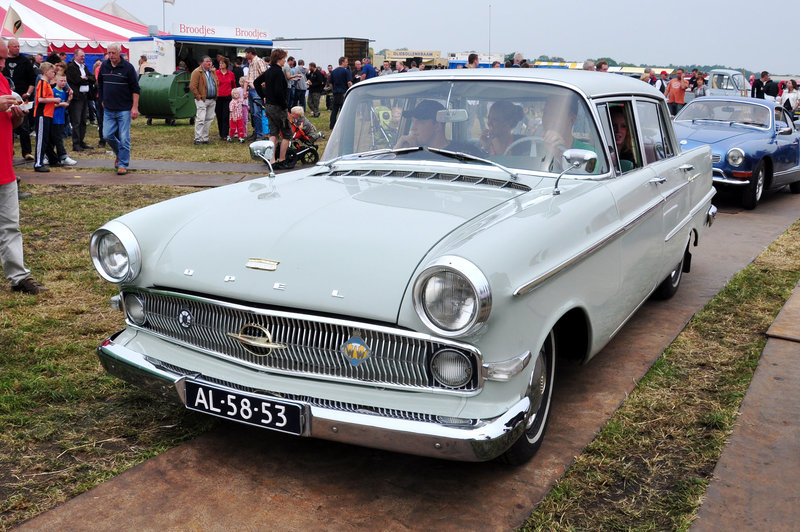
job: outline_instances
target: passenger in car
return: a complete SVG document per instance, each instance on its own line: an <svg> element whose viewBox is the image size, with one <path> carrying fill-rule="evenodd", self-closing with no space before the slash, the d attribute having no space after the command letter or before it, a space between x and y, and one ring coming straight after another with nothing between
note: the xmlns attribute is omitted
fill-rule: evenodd
<svg viewBox="0 0 800 532"><path fill-rule="evenodd" d="M579 105L579 101L576 97L553 96L548 99L543 112L540 130L535 135L543 138L547 152L543 160L542 168L555 171L560 167L562 154L566 150L572 148L584 149L597 153L597 149L593 146L574 137L573 132L573 127L577 119ZM555 168L551 167L555 164Z"/></svg>
<svg viewBox="0 0 800 532"><path fill-rule="evenodd" d="M618 156L622 173L632 170L635 166L635 155L633 149L632 137L629 133L629 126L624 109L621 105L615 105L610 108L611 119Z"/></svg>
<svg viewBox="0 0 800 532"><path fill-rule="evenodd" d="M445 127L443 122L438 122L436 119L438 111L444 110L444 106L438 102L431 100L423 100L413 110L404 112L406 118L410 118L412 121L408 134L401 136L395 144L395 148L402 148L418 146L422 146L438 148L446 148L448 145L448 141L445 135Z"/></svg>
<svg viewBox="0 0 800 532"><path fill-rule="evenodd" d="M503 155L512 143L520 137L515 135L511 132L523 118L524 114L522 107L507 101L497 101L491 107L488 114L488 128L482 132L480 141L483 149L488 155ZM528 153L530 147L519 144L519 150L513 150L515 155Z"/></svg>

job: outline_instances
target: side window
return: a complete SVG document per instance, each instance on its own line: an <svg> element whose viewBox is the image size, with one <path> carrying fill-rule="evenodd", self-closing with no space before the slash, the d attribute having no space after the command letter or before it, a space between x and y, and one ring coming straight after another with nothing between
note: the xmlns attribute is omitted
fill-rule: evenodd
<svg viewBox="0 0 800 532"><path fill-rule="evenodd" d="M641 136L641 140L645 164L649 164L669 157L674 154L664 118L663 113L659 112L658 104L653 102L637 101L636 105Z"/></svg>
<svg viewBox="0 0 800 532"><path fill-rule="evenodd" d="M614 167L618 174L627 172L643 166L637 138L635 123L632 110L632 102L628 101L604 103L598 107L605 139L612 157Z"/></svg>

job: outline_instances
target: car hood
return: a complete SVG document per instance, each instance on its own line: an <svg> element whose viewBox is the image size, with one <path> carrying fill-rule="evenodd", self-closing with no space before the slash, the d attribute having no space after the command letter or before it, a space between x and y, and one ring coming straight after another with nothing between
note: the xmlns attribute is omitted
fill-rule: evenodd
<svg viewBox="0 0 800 532"><path fill-rule="evenodd" d="M748 139L754 136L763 136L763 131L757 130L740 125L730 125L727 123L720 123L706 122L694 123L687 121L674 122L676 135L681 140L691 141L694 145L736 141Z"/></svg>
<svg viewBox="0 0 800 532"><path fill-rule="evenodd" d="M142 257L145 264L137 284L181 290L256 303L341 314L394 322L409 280L430 249L444 237L468 221L522 193L520 191L467 184L452 184L420 180L352 177L302 177L284 179L282 175L179 198L170 209L171 201L160 205L170 213L169 221L158 222L163 215L147 217L150 233L170 226L179 228L149 244L142 242L142 249L153 249L152 255ZM123 219L137 233L136 222Z"/></svg>

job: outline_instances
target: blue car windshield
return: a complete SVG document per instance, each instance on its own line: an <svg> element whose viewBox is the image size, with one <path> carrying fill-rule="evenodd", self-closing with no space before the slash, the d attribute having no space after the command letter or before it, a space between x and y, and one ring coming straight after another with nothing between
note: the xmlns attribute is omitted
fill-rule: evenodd
<svg viewBox="0 0 800 532"><path fill-rule="evenodd" d="M497 80L471 80L445 80L382 82L355 86L347 97L322 158L322 162L361 153L362 157L405 160L412 159L443 161L448 159L424 148L436 148L473 155L515 169L548 172L561 172L563 163L561 156L566 149L575 148L590 150L598 154L595 167L571 169L570 174L604 174L608 168L600 135L585 100L573 90L552 84ZM423 147L419 150L405 150L414 147ZM473 160L470 164L486 164Z"/></svg>
<svg viewBox="0 0 800 532"><path fill-rule="evenodd" d="M676 121L693 121L704 120L744 124L764 128L770 127L770 109L763 105L737 101L719 101L702 98L698 98L687 104L675 118Z"/></svg>

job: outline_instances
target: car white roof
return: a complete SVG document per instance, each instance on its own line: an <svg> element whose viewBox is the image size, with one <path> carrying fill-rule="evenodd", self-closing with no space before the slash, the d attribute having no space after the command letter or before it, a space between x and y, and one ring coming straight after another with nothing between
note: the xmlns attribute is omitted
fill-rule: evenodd
<svg viewBox="0 0 800 532"><path fill-rule="evenodd" d="M533 81L542 80L547 80L569 85L591 98L613 95L627 95L640 94L652 97L663 98L662 94L649 84L625 75L592 71L543 68L481 68L477 69L445 69L411 72L373 78L368 82L395 82L403 80L418 80L467 79L484 80L493 79Z"/></svg>

